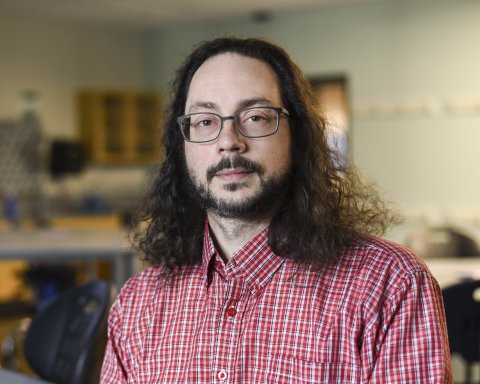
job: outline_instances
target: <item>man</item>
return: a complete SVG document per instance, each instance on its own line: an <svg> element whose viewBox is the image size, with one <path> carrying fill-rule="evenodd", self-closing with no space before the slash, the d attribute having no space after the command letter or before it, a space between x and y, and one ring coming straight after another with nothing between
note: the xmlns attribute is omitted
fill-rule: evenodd
<svg viewBox="0 0 480 384"><path fill-rule="evenodd" d="M447 383L451 381L448 344L440 289L424 265L410 250L372 236L384 230L392 217L371 188L361 183L351 166L340 168L336 153L327 146L324 121L315 113L312 92L300 71L281 48L259 39L222 38L200 44L178 71L164 133L165 159L139 217L147 223L146 231L136 234L138 245L151 267L128 281L112 307L109 319L109 337L100 383Z"/></svg>

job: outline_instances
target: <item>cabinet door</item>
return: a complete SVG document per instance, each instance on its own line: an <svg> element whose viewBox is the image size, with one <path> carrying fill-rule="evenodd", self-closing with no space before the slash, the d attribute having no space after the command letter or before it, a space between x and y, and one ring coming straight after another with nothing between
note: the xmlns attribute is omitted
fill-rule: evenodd
<svg viewBox="0 0 480 384"><path fill-rule="evenodd" d="M129 139L128 135L129 131L128 127L131 119L131 112L129 107L128 98L113 93L111 94L106 94L101 97L101 108L102 120L96 130L99 136L97 145L98 147L98 152L103 154L99 157L108 163L125 162L129 156L128 145Z"/></svg>
<svg viewBox="0 0 480 384"><path fill-rule="evenodd" d="M124 158L126 149L125 144L125 110L126 104L124 98L120 95L115 93L97 92L83 92L79 95L78 104L80 132L81 139L87 151L90 161L95 164L106 164L119 162Z"/></svg>
<svg viewBox="0 0 480 384"><path fill-rule="evenodd" d="M153 94L140 94L134 99L135 107L135 127L133 147L134 157L137 162L154 162L159 158L160 146L160 112L161 104L158 96Z"/></svg>

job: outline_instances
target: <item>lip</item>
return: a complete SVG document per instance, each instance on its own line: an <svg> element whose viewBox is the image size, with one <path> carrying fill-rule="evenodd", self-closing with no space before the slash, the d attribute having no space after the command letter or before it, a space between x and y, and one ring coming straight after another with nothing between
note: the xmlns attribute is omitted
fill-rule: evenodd
<svg viewBox="0 0 480 384"><path fill-rule="evenodd" d="M242 168L237 168L231 169L225 169L216 173L215 176L221 179L226 180L238 180L243 178L249 175L254 172L246 170Z"/></svg>

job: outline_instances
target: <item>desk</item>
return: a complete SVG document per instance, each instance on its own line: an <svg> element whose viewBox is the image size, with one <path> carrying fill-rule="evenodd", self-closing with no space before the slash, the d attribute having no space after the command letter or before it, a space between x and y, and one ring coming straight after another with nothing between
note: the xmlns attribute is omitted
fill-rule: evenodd
<svg viewBox="0 0 480 384"><path fill-rule="evenodd" d="M49 229L47 230L23 230L4 232L0 232L0 260L17 260L50 262L59 261L93 261L104 260L112 262L114 281L118 290L134 272L134 255L127 242L125 232L117 230L79 230Z"/></svg>
<svg viewBox="0 0 480 384"><path fill-rule="evenodd" d="M48 384L48 382L16 372L15 372L0 368L0 383L3 384Z"/></svg>

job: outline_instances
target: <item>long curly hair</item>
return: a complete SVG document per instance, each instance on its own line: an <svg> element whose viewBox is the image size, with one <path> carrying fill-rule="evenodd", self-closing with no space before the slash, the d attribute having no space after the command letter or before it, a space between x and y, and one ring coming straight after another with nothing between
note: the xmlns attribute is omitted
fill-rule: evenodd
<svg viewBox="0 0 480 384"><path fill-rule="evenodd" d="M177 116L183 115L190 83L197 69L209 58L224 53L234 53L263 61L271 67L277 76L283 104L290 114L289 123L292 133L292 170L290 186L286 200L273 216L269 228L269 245L277 255L302 263L320 267L335 260L341 256L343 250L364 234L380 235L384 232L394 217L379 196L374 187L362 180L354 166L340 161L337 152L328 145L325 120L316 110L314 97L310 85L299 68L282 48L264 40L251 38L225 37L201 43L187 58L177 72L172 87L170 104L167 109L163 133L164 158L158 169L153 183L140 205L136 218L145 225L135 227L133 239L144 260L151 265L162 265L172 270L178 267L195 264L201 261L206 212L195 200L188 189L188 171L185 163L184 142L176 122Z"/></svg>

